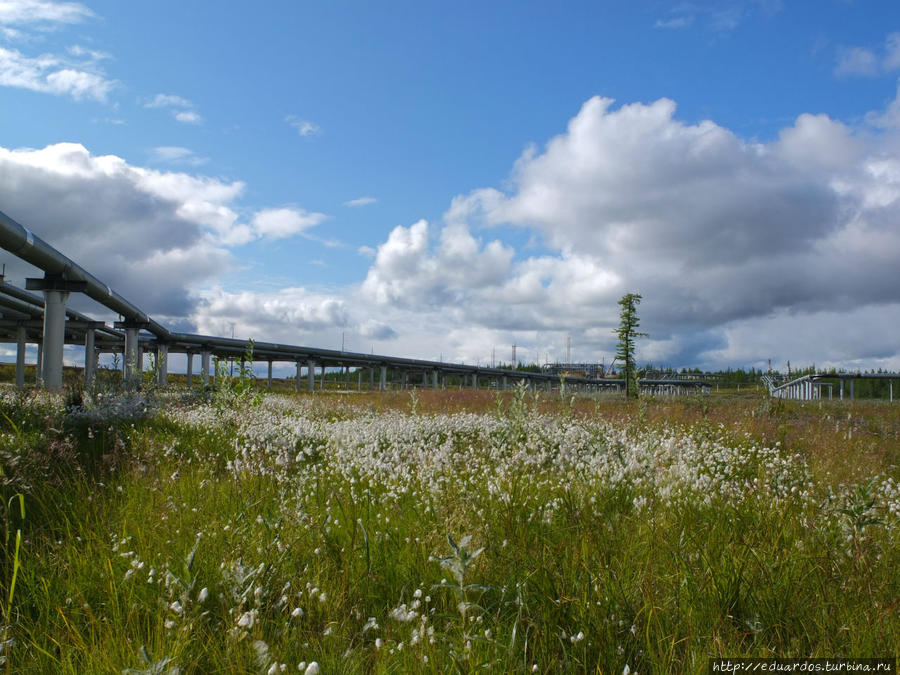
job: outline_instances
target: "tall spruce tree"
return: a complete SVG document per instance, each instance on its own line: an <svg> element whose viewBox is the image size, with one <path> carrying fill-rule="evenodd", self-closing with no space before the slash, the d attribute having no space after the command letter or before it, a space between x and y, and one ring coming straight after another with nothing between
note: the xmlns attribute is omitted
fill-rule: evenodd
<svg viewBox="0 0 900 675"><path fill-rule="evenodd" d="M624 376L626 384L626 395L631 398L637 398L639 394L639 387L634 359L636 338L648 335L637 331L640 322L637 315L636 306L640 303L642 295L634 293L628 293L622 297L618 303L621 308L620 313L620 323L618 328L612 331L618 336L618 341L616 355L624 367Z"/></svg>

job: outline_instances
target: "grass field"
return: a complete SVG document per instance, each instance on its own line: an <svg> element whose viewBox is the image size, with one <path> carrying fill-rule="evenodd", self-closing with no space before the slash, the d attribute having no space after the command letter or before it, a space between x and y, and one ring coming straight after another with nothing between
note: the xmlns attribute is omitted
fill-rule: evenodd
<svg viewBox="0 0 900 675"><path fill-rule="evenodd" d="M492 672L703 673L711 656L898 656L900 640L900 407L879 403L804 403L770 400L753 391L674 399L570 398L518 390L502 394L466 391L262 396L228 387L208 397L182 391L129 396L60 396L0 390L0 457L4 499L0 655L6 672L65 673Z"/></svg>

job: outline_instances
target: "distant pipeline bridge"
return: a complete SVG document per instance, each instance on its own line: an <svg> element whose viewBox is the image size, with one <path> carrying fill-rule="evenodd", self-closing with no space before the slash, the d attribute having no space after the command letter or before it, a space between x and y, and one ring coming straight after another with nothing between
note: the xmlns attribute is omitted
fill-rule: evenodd
<svg viewBox="0 0 900 675"><path fill-rule="evenodd" d="M0 247L44 272L44 277L27 279L25 291L0 279L0 341L17 343L16 386L25 387L25 345L36 342L38 349L37 383L52 391L62 387L64 345L73 344L85 346L84 378L87 385L95 378L100 353L123 354L123 375L126 386L138 387L142 379L143 353L155 353L158 385L167 386L169 353L184 353L187 357L186 377L188 386L194 385L193 358L199 354L201 384L208 385L215 374L210 368L210 359L243 359L251 348L251 341L171 331L16 221L0 211ZM523 382L534 388L552 389L554 385L570 391L622 391L625 380L587 377L561 377L554 373L540 373L274 343L252 341L252 360L268 362L268 384L271 388L274 362L296 363L296 389L316 390L316 369L320 370L319 388L324 388L326 368L359 371L359 389L362 385L362 370L369 370L369 389L375 389L374 374L379 371L378 390L388 389L387 370L400 371L404 388L416 376L421 377L421 387L445 387L446 376L457 376L474 389L486 384L504 389L511 383ZM65 307L70 293L83 293L123 319L111 325ZM640 382L642 389L667 395L709 390L708 383L647 379Z"/></svg>
<svg viewBox="0 0 900 675"><path fill-rule="evenodd" d="M762 381L767 387L771 397L792 400L832 400L834 396L834 385L833 380L838 380L838 389L837 396L842 402L845 398L845 384L850 401L854 400L854 382L862 380L889 380L889 401L893 403L894 391L893 383L895 379L900 379L900 373L810 373L787 381L783 381L771 375L762 376Z"/></svg>

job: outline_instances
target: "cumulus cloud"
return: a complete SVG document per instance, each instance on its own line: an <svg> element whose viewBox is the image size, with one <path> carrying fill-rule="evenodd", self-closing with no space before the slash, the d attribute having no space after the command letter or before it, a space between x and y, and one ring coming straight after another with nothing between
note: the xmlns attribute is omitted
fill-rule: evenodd
<svg viewBox="0 0 900 675"><path fill-rule="evenodd" d="M506 331L539 333L558 343L560 333L576 332L581 343L602 353L613 349L616 300L629 290L644 293L643 323L653 337L644 347L654 359L716 360L739 354L732 342L740 325L781 326L774 316L817 317L881 306L896 300L893 271L900 262L900 160L895 159L900 143L892 128L880 133L855 130L825 115L802 114L771 143L748 142L709 120L690 125L678 120L672 100L615 107L612 100L596 97L586 102L565 131L541 148L531 147L515 163L506 192L486 187L455 198L445 216L445 227L435 234L424 221L394 230L380 248L361 290L382 306L429 309L443 304L450 316L493 331ZM549 254L520 259L502 243L481 244L470 228L519 227L540 233ZM815 344L808 344L802 355L815 359ZM832 322L827 332L840 332L839 322ZM822 348L832 357L842 350Z"/></svg>
<svg viewBox="0 0 900 675"><path fill-rule="evenodd" d="M241 193L243 185L136 167L115 156L94 156L79 144L55 144L39 150L11 150L0 148L0 201L5 212L149 312L175 316L187 314L192 304L188 289L230 268L231 256L217 241L221 233L235 224L237 217L228 204ZM4 255L13 279L27 273L12 255Z"/></svg>
<svg viewBox="0 0 900 675"><path fill-rule="evenodd" d="M178 111L173 114L176 121L186 124L198 125L203 123L203 117L194 111Z"/></svg>
<svg viewBox="0 0 900 675"><path fill-rule="evenodd" d="M308 339L325 331L347 327L351 322L346 302L342 299L326 294L313 292L301 287L291 287L265 293L247 291L231 292L218 287L199 293L199 302L192 315L192 319L201 334L230 335L233 327L236 337L270 341L282 340L294 344L308 344Z"/></svg>
<svg viewBox="0 0 900 675"><path fill-rule="evenodd" d="M0 203L8 214L147 311L176 318L188 316L194 304L193 290L227 272L234 264L228 248L259 238L280 238L299 233L321 221L325 216L295 208L261 209L247 223L242 222L235 203L244 192L244 183L176 172L154 170L129 164L117 156L95 156L79 144L63 143L40 149L8 150L0 147ZM18 280L33 272L12 256L3 254L11 279ZM158 156L172 160L190 159L194 154L183 147L156 148Z"/></svg>
<svg viewBox="0 0 900 675"><path fill-rule="evenodd" d="M408 227L396 226L385 242L378 247L374 262L362 286L363 291L377 303L404 306L424 305L433 306L454 303L471 292L485 286L494 286L502 281L509 267L513 250L496 240L482 247L464 225L448 226L442 229L435 252L429 248L429 224L423 219Z"/></svg>
<svg viewBox="0 0 900 675"><path fill-rule="evenodd" d="M17 51L0 47L0 86L28 89L32 91L57 95L67 95L76 100L91 99L104 102L115 85L114 81L107 78L101 73L92 70L89 63L70 63L65 59L51 55L44 55L37 57L29 57Z"/></svg>
<svg viewBox="0 0 900 675"><path fill-rule="evenodd" d="M44 54L36 56L25 54L17 50L0 47L0 86L19 88L37 92L70 97L76 100L90 99L104 103L116 83L106 76L98 63L111 57L106 53L76 45L68 48L67 54ZM52 30L68 24L74 24L93 16L92 12L82 4L71 2L51 2L47 0L4 0L0 5L0 34L10 40L25 40L31 36L33 30L43 31Z"/></svg>

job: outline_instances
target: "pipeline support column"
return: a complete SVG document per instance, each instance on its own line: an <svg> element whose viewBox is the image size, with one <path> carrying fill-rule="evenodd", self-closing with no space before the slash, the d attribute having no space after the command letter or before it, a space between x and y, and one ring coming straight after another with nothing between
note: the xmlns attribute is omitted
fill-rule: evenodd
<svg viewBox="0 0 900 675"><path fill-rule="evenodd" d="M168 344L164 343L159 343L157 346L157 354L156 358L158 374L158 385L161 387L167 387L168 365Z"/></svg>
<svg viewBox="0 0 900 675"><path fill-rule="evenodd" d="M204 387L209 386L210 374L210 351L205 347L201 352L201 382Z"/></svg>
<svg viewBox="0 0 900 675"><path fill-rule="evenodd" d="M25 387L25 359L27 332L25 326L21 324L17 326L17 346L16 369L16 387L20 389Z"/></svg>
<svg viewBox="0 0 900 675"><path fill-rule="evenodd" d="M85 329L85 346L84 369L84 375L85 387L90 387L95 377L97 361L97 353L95 347L95 329L92 325Z"/></svg>
<svg viewBox="0 0 900 675"><path fill-rule="evenodd" d="M43 331L43 369L42 374L44 386L51 390L59 390L62 386L63 364L63 355L65 340L66 316L66 302L70 293L84 291L87 282L71 281L55 275L45 275L44 278L26 278L26 289L42 291L45 299Z"/></svg>

